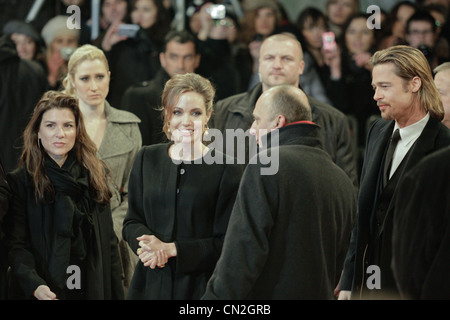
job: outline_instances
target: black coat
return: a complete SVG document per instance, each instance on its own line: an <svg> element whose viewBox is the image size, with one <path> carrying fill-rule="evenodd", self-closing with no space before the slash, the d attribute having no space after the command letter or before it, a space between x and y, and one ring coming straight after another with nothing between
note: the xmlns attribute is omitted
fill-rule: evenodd
<svg viewBox="0 0 450 320"><path fill-rule="evenodd" d="M14 43L6 35L0 38L0 135L1 139L0 150L5 171L9 172L16 168L20 154L22 143L21 139L23 131L30 118L36 104L47 89L47 80L44 71L37 62L20 59L16 51Z"/></svg>
<svg viewBox="0 0 450 320"><path fill-rule="evenodd" d="M128 199L129 206L123 229L123 236L135 253L139 246L136 238L145 234L154 235L164 242L175 242L178 256L170 259L164 268L151 269L138 262L126 299L199 299L204 292L208 280L220 255L224 237L242 173L242 166L235 164L207 164L204 160L201 164L191 163L175 164L168 155L169 143L143 147L137 156L130 177ZM225 161L225 159L233 160L218 152L214 155Z"/></svg>
<svg viewBox="0 0 450 320"><path fill-rule="evenodd" d="M122 110L121 102L123 95L127 89L131 86L141 82L151 80L156 74L160 67L159 54L161 50L161 45L154 41L145 29L140 29L135 38L130 38L114 45L110 51L106 53L110 65L111 77L110 88L107 99L110 104Z"/></svg>
<svg viewBox="0 0 450 320"><path fill-rule="evenodd" d="M145 81L140 84L128 88L125 93L122 100L122 108L135 114L141 121L139 124L140 131L142 136L142 145L148 145L166 142L167 138L162 130L163 126L163 113L158 109L162 106L161 98L165 83L171 78L164 69L160 68L155 77L149 81Z"/></svg>
<svg viewBox="0 0 450 320"><path fill-rule="evenodd" d="M7 237L8 260L12 270L12 285L9 298L16 299L31 299L36 288L40 285L48 285L52 291L56 293L51 283L52 279L50 268L53 259L60 243L54 243L51 236L56 228L56 215L62 212L54 212L52 203L44 204L37 200L33 180L23 166L8 174L8 180L13 194L11 207L5 219L5 233ZM91 279L83 290L88 293L88 299L123 299L124 294L121 279L121 269L116 236L114 232L111 211L108 205L99 207L92 216L93 222L93 236L89 239L95 239L96 243L89 243L88 247L94 248L95 252L90 251L88 255L87 264L86 270L90 270L89 275L95 274L95 278ZM67 269L67 266L56 266L52 267Z"/></svg>
<svg viewBox="0 0 450 320"><path fill-rule="evenodd" d="M245 170L230 220L221 257L208 284L204 299L334 299L333 291L339 279L348 245L356 209L356 197L352 182L323 149L319 136L319 129L316 125L306 124L291 124L279 130L279 147L269 148L270 152L278 151L278 171L271 175L262 175L261 169L268 166L250 162Z"/></svg>
<svg viewBox="0 0 450 320"><path fill-rule="evenodd" d="M386 121L381 119L375 122L370 131L368 137L364 164L362 171L360 188L358 200L358 220L352 233L352 238L346 260L340 288L344 290L352 290L352 298L364 297L368 294L373 298L392 298L399 297L391 269L392 229L392 215L395 208L394 201L397 192L396 183L425 156L450 144L450 130L434 118L430 118L421 134L409 151L385 188L380 188L380 169L383 165L384 156L394 125L394 121ZM375 289L367 290L365 278L373 272L367 272L368 265L377 265L381 272L381 290Z"/></svg>
<svg viewBox="0 0 450 320"><path fill-rule="evenodd" d="M450 182L450 146L433 153L422 160L407 174L398 188L398 195L395 206L393 231L392 266L395 279L402 298L409 299L450 299L450 280L448 273L450 262Z"/></svg>

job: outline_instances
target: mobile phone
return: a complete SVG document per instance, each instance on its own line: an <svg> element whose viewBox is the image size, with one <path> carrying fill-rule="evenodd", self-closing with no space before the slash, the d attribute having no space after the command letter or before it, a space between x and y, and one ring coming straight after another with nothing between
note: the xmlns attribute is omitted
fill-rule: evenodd
<svg viewBox="0 0 450 320"><path fill-rule="evenodd" d="M336 46L335 35L333 32L326 32L322 34L322 36L323 48L328 51L334 51L336 50Z"/></svg>
<svg viewBox="0 0 450 320"><path fill-rule="evenodd" d="M218 4L219 5L215 4L217 5L212 5L206 9L207 13L209 13L212 19L219 20L224 19L226 15L226 8L224 5Z"/></svg>
<svg viewBox="0 0 450 320"><path fill-rule="evenodd" d="M60 53L62 58L67 61L71 58L70 57L76 49L77 48L69 47L64 47L60 49Z"/></svg>
<svg viewBox="0 0 450 320"><path fill-rule="evenodd" d="M135 24L120 24L118 28L118 33L116 33L120 36L126 36L130 38L134 38L136 35L140 27L139 25Z"/></svg>

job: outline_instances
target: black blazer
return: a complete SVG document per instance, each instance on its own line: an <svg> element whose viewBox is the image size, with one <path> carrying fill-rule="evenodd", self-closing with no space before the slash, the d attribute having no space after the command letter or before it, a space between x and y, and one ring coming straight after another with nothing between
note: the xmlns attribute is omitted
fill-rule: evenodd
<svg viewBox="0 0 450 320"><path fill-rule="evenodd" d="M390 238L392 227L392 212L394 208L392 199L396 198L396 190L394 186L392 195L386 203L386 207L382 209L382 216L378 215L378 219L372 219L379 205L383 190L380 186L380 173L384 160L384 156L395 122L381 119L374 123L368 134L364 165L362 169L358 202L358 219L355 225L346 259L340 290L352 290L353 295L360 291L362 286L365 286L364 277L367 270L367 254L366 249L370 242L372 246L378 242L383 242L382 256L380 261L388 264L380 267L382 281L388 281L393 280L390 264L391 251ZM385 188L388 189L389 183L401 180L405 173L415 166L423 157L450 144L450 130L434 118L430 118L423 131L410 150L391 180ZM396 288L394 283L382 283L382 288L388 286ZM370 236L372 233L376 238ZM376 292L381 293L381 289Z"/></svg>

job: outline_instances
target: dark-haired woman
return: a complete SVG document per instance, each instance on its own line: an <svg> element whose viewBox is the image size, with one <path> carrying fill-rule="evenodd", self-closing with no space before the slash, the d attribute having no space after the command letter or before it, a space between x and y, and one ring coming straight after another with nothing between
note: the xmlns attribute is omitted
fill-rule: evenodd
<svg viewBox="0 0 450 320"><path fill-rule="evenodd" d="M14 299L34 299L42 300L65 299L123 299L120 264L117 245L117 238L114 232L109 204L111 195L107 182L107 168L97 157L97 148L86 132L82 116L78 106L78 99L53 91L45 93L35 107L34 112L24 132L24 145L18 168L7 175L13 195L11 207L5 219L5 229L8 251L8 261L12 269L13 283L10 297Z"/></svg>

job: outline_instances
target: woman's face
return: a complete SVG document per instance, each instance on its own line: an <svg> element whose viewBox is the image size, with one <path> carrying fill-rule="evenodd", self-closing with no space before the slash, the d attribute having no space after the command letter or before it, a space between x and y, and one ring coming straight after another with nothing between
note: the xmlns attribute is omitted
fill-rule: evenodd
<svg viewBox="0 0 450 320"><path fill-rule="evenodd" d="M30 37L26 35L18 33L13 33L11 36L11 40L15 43L17 52L20 58L22 59L31 60L34 58L37 47L35 41Z"/></svg>
<svg viewBox="0 0 450 320"><path fill-rule="evenodd" d="M307 46L316 49L320 49L322 46L322 34L327 31L326 24L324 20L322 19L317 20L319 21L313 22L311 18L304 23L302 30L302 34L305 39L307 43Z"/></svg>
<svg viewBox="0 0 450 320"><path fill-rule="evenodd" d="M355 0L331 0L328 4L327 10L328 12L328 16L331 22L337 25L343 25L350 16L354 13L355 9Z"/></svg>
<svg viewBox="0 0 450 320"><path fill-rule="evenodd" d="M154 4L153 0L137 0L131 14L131 19L134 24L139 24L143 29L147 29L154 25L157 20L157 14L158 14L156 5Z"/></svg>
<svg viewBox="0 0 450 320"><path fill-rule="evenodd" d="M205 103L203 96L195 92L187 92L182 94L175 107L173 108L169 126L171 134L171 138L175 143L192 144L202 142L203 131L209 119L209 115L207 113Z"/></svg>
<svg viewBox="0 0 450 320"><path fill-rule="evenodd" d="M415 11L415 9L410 6L406 5L402 5L397 12L396 20L393 24L392 29L392 34L398 38L403 39L405 38L406 30L406 25L408 20L412 15Z"/></svg>
<svg viewBox="0 0 450 320"><path fill-rule="evenodd" d="M40 140L42 146L51 158L53 158L61 167L67 157L68 153L74 146L76 138L76 123L74 114L70 109L66 108L59 109L57 108L52 109L48 110L43 114L38 133L38 137Z"/></svg>
<svg viewBox="0 0 450 320"><path fill-rule="evenodd" d="M110 73L106 68L105 64L99 59L93 60L86 60L80 63L76 68L72 81L72 83L76 91L77 96L81 102L87 105L96 107L104 104L107 95L109 91Z"/></svg>
<svg viewBox="0 0 450 320"><path fill-rule="evenodd" d="M370 30L367 26L365 18L357 18L352 20L345 33L345 40L348 51L353 54L365 52L369 51L373 45L375 41L373 30Z"/></svg>
<svg viewBox="0 0 450 320"><path fill-rule="evenodd" d="M268 7L265 7L258 9L255 19L255 29L256 33L265 36L272 34L276 27L276 17L275 13L273 9Z"/></svg>

